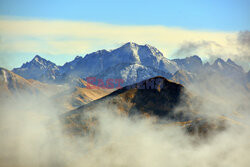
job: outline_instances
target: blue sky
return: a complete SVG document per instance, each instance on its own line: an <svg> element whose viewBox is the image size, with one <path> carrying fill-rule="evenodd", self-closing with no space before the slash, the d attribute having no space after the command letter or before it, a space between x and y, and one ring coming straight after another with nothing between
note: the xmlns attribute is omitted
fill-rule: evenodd
<svg viewBox="0 0 250 167"><path fill-rule="evenodd" d="M13 16L46 19L81 20L95 22L100 22L123 25L161 25L186 28L190 29L207 30L213 30L236 31L250 29L250 0L170 0L106 0L108 1L100 0L38 0L40 1L32 0L0 0L0 15Z"/></svg>
<svg viewBox="0 0 250 167"><path fill-rule="evenodd" d="M207 60L219 53L226 58L233 58L237 55L241 55L239 48L236 44L237 40L237 34L239 31L250 30L250 0L170 0L105 0L38 0L0 0L0 67L4 67L10 69L20 66L25 62L29 61L37 54L62 66L67 61L73 60L76 55L83 56L88 53L93 52L99 49L114 49L129 41L131 41L141 44L150 44L161 50L167 58L175 58L176 50L188 42L191 42L200 47L185 55L181 55L186 57L196 54ZM201 45L205 43L210 45Z"/></svg>

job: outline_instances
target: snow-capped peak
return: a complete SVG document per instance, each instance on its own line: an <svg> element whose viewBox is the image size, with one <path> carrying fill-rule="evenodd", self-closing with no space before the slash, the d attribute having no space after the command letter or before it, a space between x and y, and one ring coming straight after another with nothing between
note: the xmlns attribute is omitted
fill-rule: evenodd
<svg viewBox="0 0 250 167"><path fill-rule="evenodd" d="M122 47L138 47L139 45L133 42L129 42L125 43Z"/></svg>
<svg viewBox="0 0 250 167"><path fill-rule="evenodd" d="M33 60L38 61L44 59L38 55L36 55L33 59Z"/></svg>
<svg viewBox="0 0 250 167"><path fill-rule="evenodd" d="M43 80L45 80L41 78L55 78L54 76L57 71L59 71L59 67L55 64L43 58L38 55L36 55L31 61L24 64L19 68L14 68L12 71L17 74L27 79L32 79Z"/></svg>

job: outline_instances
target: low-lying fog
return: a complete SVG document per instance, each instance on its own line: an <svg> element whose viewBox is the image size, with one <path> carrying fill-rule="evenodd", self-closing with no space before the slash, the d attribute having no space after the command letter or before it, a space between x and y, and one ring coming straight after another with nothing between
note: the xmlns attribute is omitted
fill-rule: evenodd
<svg viewBox="0 0 250 167"><path fill-rule="evenodd" d="M104 107L93 113L98 117L100 124L98 133L93 136L76 137L68 135L64 132L58 116L60 112L51 101L42 97L33 97L25 94L14 101L2 100L0 106L0 166L7 167L72 167L164 167L168 166L181 167L223 167L248 167L250 163L250 110L250 94L232 83L217 78L209 77L209 79L187 86L189 91L200 96L203 101L201 109L199 112L204 114L211 119L222 115L226 117L227 123L227 129L205 139L201 139L196 136L190 136L184 131L182 127L174 125L164 126L155 124L153 120L144 118L133 119L123 116L118 116Z"/></svg>

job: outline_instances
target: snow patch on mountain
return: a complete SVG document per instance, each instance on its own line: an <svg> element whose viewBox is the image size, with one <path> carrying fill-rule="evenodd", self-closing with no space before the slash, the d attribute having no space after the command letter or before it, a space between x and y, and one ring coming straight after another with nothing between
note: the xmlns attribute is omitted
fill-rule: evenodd
<svg viewBox="0 0 250 167"><path fill-rule="evenodd" d="M152 67L146 66L144 66L140 64L132 64L122 63L124 64L119 64L113 67L111 67L95 76L98 79L103 79L104 81L111 78L112 79L122 79L124 82L123 86L131 84L150 78L157 76L162 76L166 78L171 78L172 76L172 74L167 72L156 69Z"/></svg>

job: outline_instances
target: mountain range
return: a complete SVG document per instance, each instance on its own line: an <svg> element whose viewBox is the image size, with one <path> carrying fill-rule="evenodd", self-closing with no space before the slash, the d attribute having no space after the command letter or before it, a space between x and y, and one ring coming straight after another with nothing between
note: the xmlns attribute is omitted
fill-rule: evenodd
<svg viewBox="0 0 250 167"><path fill-rule="evenodd" d="M184 58L174 59L171 60L165 57L159 50L152 46L148 45L141 45L131 42L129 42L116 49L108 51L106 50L101 50L85 55L84 57L76 56L74 60L66 63L62 66L58 66L54 63L43 58L37 55L29 62L24 63L21 67L12 69L12 71L26 79L32 79L47 83L71 83L76 79L81 78L85 80L88 77L94 77L105 80L109 78L118 79L123 79L124 83L123 86L135 83L150 78L157 76L162 76L168 79L185 84L205 75L210 75L214 73L222 75L233 79L245 84L248 83L247 74L242 67L238 65L230 59L226 61L219 58L215 60L213 64L203 63L200 57L196 55Z"/></svg>

